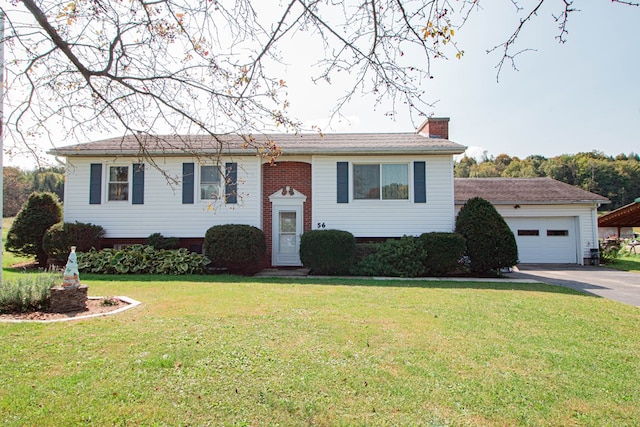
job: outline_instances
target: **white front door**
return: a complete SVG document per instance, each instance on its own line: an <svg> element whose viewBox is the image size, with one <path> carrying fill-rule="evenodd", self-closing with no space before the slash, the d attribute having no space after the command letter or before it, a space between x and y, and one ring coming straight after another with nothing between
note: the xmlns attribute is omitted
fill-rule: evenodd
<svg viewBox="0 0 640 427"><path fill-rule="evenodd" d="M269 196L270 201L272 205L272 265L277 266L301 266L299 251L300 245L300 238L303 232L303 207L306 200L306 196L290 187L285 187Z"/></svg>
<svg viewBox="0 0 640 427"><path fill-rule="evenodd" d="M299 253L299 248L302 225L302 207L283 207L277 209L274 228L276 227L273 245L274 257L274 265L287 266L297 266L301 265Z"/></svg>

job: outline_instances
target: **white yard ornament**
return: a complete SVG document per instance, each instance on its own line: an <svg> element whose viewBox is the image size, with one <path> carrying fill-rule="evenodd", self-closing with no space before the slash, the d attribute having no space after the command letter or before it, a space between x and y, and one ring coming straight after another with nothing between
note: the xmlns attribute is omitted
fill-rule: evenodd
<svg viewBox="0 0 640 427"><path fill-rule="evenodd" d="M75 254L76 247L72 246L65 269L63 275L63 281L62 288L77 288L80 286L79 273L76 252Z"/></svg>

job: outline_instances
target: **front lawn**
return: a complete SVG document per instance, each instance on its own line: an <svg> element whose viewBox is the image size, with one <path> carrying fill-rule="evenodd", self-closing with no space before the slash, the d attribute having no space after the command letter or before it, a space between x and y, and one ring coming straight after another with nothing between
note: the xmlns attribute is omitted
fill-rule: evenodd
<svg viewBox="0 0 640 427"><path fill-rule="evenodd" d="M451 425L459 426L554 425L636 425L640 415L640 311L634 307L578 293L564 288L538 284L415 281L243 279L224 276L155 277L83 275L91 295L125 295L141 301L143 305L115 316L55 324L0 324L0 410L4 426L129 425L257 426L266 425Z"/></svg>

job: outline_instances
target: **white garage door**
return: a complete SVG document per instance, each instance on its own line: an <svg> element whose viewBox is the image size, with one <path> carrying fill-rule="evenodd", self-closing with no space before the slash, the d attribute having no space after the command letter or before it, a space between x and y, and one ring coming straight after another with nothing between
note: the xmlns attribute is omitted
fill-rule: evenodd
<svg viewBox="0 0 640 427"><path fill-rule="evenodd" d="M504 218L512 230L516 239L519 255L520 263L577 263L577 248L576 221L574 217L538 218Z"/></svg>

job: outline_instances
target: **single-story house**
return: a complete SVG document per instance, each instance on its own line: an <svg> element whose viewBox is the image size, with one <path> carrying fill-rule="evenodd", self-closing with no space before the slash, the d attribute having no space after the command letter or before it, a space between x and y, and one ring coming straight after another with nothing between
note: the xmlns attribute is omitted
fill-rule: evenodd
<svg viewBox="0 0 640 427"><path fill-rule="evenodd" d="M601 216L598 219L599 238L604 239L608 239L612 238L616 239L635 238L634 227L640 227L640 198L637 198L631 203Z"/></svg>
<svg viewBox="0 0 640 427"><path fill-rule="evenodd" d="M457 213L467 200L473 197L482 197L493 204L514 233L521 263L555 263L586 264L591 263L593 252L598 250L597 209L601 204L610 203L607 198L550 178L456 178L455 183L455 204Z"/></svg>
<svg viewBox="0 0 640 427"><path fill-rule="evenodd" d="M64 218L66 222L85 222L100 225L106 230L103 248L142 242L153 233L179 238L182 246L200 252L206 230L214 225L231 223L252 225L262 229L267 237L268 263L274 266L300 266L299 245L301 233L314 229L339 229L348 231L361 241L420 234L426 232L449 232L454 231L456 208L468 198L454 196L454 155L462 154L467 148L448 139L448 118L429 118L415 133L283 134L256 136L253 141L272 149L274 142L283 153L274 160L246 147L247 138L235 135L201 136L125 136L52 149L49 153L66 159ZM533 233L535 220L542 220L552 233L566 232L573 243L563 248L570 254L552 258L548 261L582 263L592 247L597 247L596 206L607 199L575 188L575 197L564 196L561 203L549 200L538 201L529 197L548 190L535 187L509 201L512 211L516 205L522 207L520 219L531 221L520 229ZM524 262L533 262L532 251L523 245L520 258ZM478 193L469 196L487 196L478 184Z"/></svg>

